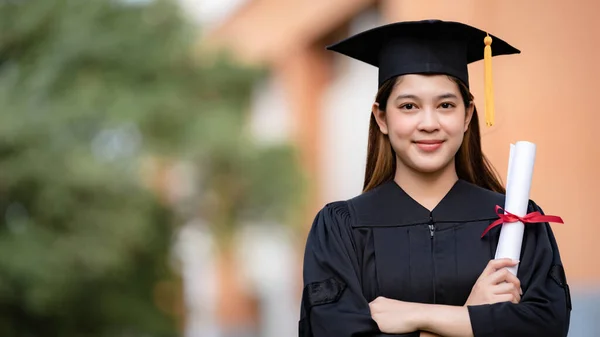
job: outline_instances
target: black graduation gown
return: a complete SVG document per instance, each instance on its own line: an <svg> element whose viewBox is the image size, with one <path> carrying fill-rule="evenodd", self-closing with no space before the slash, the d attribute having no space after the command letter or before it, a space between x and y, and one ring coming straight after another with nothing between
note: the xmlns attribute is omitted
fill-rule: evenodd
<svg viewBox="0 0 600 337"><path fill-rule="evenodd" d="M498 218L494 206L504 206L504 196L459 179L437 206L431 212L409 196L393 180L350 200L329 203L317 215L307 238L303 275L304 281L299 332L301 337L387 336L380 331L370 315L369 302L380 296L406 301L463 306L474 284L490 260L494 258L501 227L497 226L481 239L481 235L489 224ZM518 336L565 337L568 331L571 307L569 291L556 242L548 223L526 224L518 274L523 293L520 304L507 302L488 305L469 306L468 310L475 337ZM529 211L542 211L534 202L529 202ZM419 332L415 331L401 336L419 337Z"/></svg>

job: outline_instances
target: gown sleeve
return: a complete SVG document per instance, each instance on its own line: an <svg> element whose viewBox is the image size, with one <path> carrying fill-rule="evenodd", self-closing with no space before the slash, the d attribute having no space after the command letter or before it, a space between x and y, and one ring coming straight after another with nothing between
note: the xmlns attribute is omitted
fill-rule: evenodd
<svg viewBox="0 0 600 337"><path fill-rule="evenodd" d="M348 207L346 202L337 202L326 206L317 214L307 238L304 260L303 276L304 280L299 327L299 337L374 337L389 336L380 331L376 323L371 317L369 304L363 295L359 279L360 271L352 237ZM414 337L419 337L419 331L412 333L393 336Z"/></svg>
<svg viewBox="0 0 600 337"><path fill-rule="evenodd" d="M523 292L520 303L516 304L509 302L505 302L488 305L468 306L474 337L524 336L533 337L563 337L567 336L570 321L571 305L570 291L567 282L556 240L548 223L525 224L525 230L523 246L518 274ZM530 202L530 211L542 211L535 203Z"/></svg>

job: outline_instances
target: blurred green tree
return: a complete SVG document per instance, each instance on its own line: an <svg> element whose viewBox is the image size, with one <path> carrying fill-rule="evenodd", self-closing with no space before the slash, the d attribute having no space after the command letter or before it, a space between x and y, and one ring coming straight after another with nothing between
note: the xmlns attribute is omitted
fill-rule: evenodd
<svg viewBox="0 0 600 337"><path fill-rule="evenodd" d="M253 85L263 72L244 68L222 58L203 58L191 52L197 41L197 29L185 23L173 1L154 1L136 5L123 1L99 0L0 0L0 229L0 336L176 336L174 318L161 308L156 284L174 279L169 263L174 230L185 220L144 183L143 164L147 158L191 163L197 179L196 194L188 201L195 216L205 218L224 247L242 221L264 219L286 222L303 192L292 146L284 144L269 146L256 144L246 130L246 113Z"/></svg>

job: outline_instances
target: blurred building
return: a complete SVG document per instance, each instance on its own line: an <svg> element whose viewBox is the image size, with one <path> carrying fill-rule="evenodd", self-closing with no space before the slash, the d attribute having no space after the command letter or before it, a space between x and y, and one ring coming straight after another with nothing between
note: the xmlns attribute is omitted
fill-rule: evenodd
<svg viewBox="0 0 600 337"><path fill-rule="evenodd" d="M204 24L207 38L231 49L245 62L266 65L270 71L269 79L257 84L255 104L250 108L256 133L267 141L292 140L301 148L305 167L311 176L311 205L306 211L306 230L310 226L314 213L327 202L360 194L366 155L367 133L371 106L377 88L377 69L328 52L324 46L349 35L390 21L432 18L460 21L480 27L500 36L521 50L521 55L495 58L494 63L494 80L496 99L496 126L483 129L484 150L504 177L508 159L509 143L521 140L531 141L539 145L531 196L548 212L562 216L566 223L553 225L561 250L572 292L574 309L570 337L596 336L600 331L600 263L594 255L600 229L593 213L600 198L600 181L597 170L600 160L600 150L595 141L595 126L600 123L595 96L599 90L600 50L595 44L596 35L600 32L600 21L595 17L600 11L600 3L596 1L533 0L527 1L427 0L417 1L395 0L338 0L316 1L290 0L237 0L203 1L181 0L192 15ZM221 298L231 306L220 311L222 323L249 329L258 336L263 331L258 323L263 312L256 303L243 298L244 291L239 288L234 297ZM483 94L483 65L481 61L470 66L473 94L481 107ZM297 282L287 290L300 294L301 251L304 242L302 237L288 261L295 263ZM289 331L295 332L295 324Z"/></svg>

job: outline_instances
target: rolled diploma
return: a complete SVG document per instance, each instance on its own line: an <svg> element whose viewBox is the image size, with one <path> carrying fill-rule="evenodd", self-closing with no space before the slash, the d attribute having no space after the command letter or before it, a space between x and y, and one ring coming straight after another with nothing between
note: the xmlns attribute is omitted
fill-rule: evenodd
<svg viewBox="0 0 600 337"><path fill-rule="evenodd" d="M530 191L536 152L536 145L530 142L521 141L511 146L507 179L505 206L505 211L519 216L523 216L527 214L528 205L530 197ZM507 223L502 225L501 231L497 248L495 258L507 258L518 260L520 256L522 245L524 229L524 224L521 222ZM518 265L512 267L508 267L509 271L516 275L518 270Z"/></svg>

